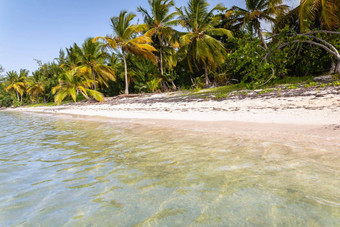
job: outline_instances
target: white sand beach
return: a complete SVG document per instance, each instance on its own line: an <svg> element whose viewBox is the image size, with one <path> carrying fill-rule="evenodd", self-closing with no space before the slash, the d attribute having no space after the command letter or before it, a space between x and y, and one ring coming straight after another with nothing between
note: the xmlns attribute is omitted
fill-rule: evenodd
<svg viewBox="0 0 340 227"><path fill-rule="evenodd" d="M70 114L74 116L81 116L102 117L114 119L123 119L135 122L194 130L213 131L217 132L243 134L263 138L267 136L299 141L320 142L340 146L340 87L328 87L315 89L282 90L279 94L275 91L262 94L258 94L259 91L250 91L245 96L243 92L234 93L229 97L222 100L197 94L192 96L181 92L146 95L140 95L133 97L121 97L107 98L101 103L94 103L82 102L58 106L28 107L6 109L6 111L62 114Z"/></svg>

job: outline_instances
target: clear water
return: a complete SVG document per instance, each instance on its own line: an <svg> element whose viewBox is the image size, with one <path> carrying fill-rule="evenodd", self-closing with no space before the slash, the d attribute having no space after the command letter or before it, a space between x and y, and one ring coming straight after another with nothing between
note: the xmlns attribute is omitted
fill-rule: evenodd
<svg viewBox="0 0 340 227"><path fill-rule="evenodd" d="M173 226L340 226L340 151L300 144L285 144L266 141L254 141L237 137L229 138L221 134L183 131L116 122L107 123L47 116L8 113L0 112L1 127L0 136L0 226Z"/></svg>

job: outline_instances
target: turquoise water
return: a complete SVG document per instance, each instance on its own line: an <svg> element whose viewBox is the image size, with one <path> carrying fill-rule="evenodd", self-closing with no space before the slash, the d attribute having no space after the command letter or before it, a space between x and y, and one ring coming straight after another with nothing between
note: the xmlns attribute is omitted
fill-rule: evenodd
<svg viewBox="0 0 340 227"><path fill-rule="evenodd" d="M183 131L116 121L106 122L98 122L69 117L45 116L0 112L1 129L0 134L0 226L208 226L340 226L340 151L300 144L265 141L254 141L240 137L227 137L221 134Z"/></svg>

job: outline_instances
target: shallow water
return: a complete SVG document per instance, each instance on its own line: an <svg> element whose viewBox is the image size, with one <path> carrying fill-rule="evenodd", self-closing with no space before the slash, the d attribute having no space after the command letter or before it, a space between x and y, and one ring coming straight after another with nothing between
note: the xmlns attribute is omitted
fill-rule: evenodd
<svg viewBox="0 0 340 227"><path fill-rule="evenodd" d="M0 226L22 225L27 226L160 226L334 226L340 226L340 151L300 144L259 141L235 137L230 138L220 134L183 131L158 127L148 127L127 122L114 121L107 123L52 116L45 116L0 112L1 129L0 134Z"/></svg>

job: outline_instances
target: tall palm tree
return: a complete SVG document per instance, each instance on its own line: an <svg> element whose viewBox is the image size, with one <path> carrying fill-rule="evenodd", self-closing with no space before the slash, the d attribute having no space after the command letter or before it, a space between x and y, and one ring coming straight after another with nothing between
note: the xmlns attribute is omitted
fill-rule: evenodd
<svg viewBox="0 0 340 227"><path fill-rule="evenodd" d="M192 71L192 63L198 68L198 64L203 64L205 72L205 83L208 87L210 83L208 75L208 70L220 63L223 63L226 55L226 50L223 44L212 36L225 36L232 37L232 33L228 30L223 28L217 28L213 27L214 11L224 8L220 5L216 5L212 10L208 11L209 5L206 0L190 0L186 8L177 8L181 25L187 29L189 32L181 37L181 44L187 54L188 65Z"/></svg>
<svg viewBox="0 0 340 227"><path fill-rule="evenodd" d="M5 87L5 89L7 92L12 90L16 92L17 100L22 102L22 98L25 91L25 81L29 72L27 71L29 70L21 69L19 75L17 72L13 71L8 72L7 75L6 81L9 83L7 87ZM19 96L20 94L20 98Z"/></svg>
<svg viewBox="0 0 340 227"><path fill-rule="evenodd" d="M300 0L300 10L299 14L300 28L303 33L307 30L312 29L312 25L316 23L323 29L330 30L337 30L340 26L340 0Z"/></svg>
<svg viewBox="0 0 340 227"><path fill-rule="evenodd" d="M148 25L150 29L149 32L153 34L153 38L155 41L154 47L157 42L158 46L155 48L158 49L159 59L158 58L161 75L162 77L164 76L163 53L163 49L165 45L176 46L176 41L175 39L177 32L171 27L179 24L179 20L173 19L179 14L176 12L170 13L170 8L174 6L174 2L171 0L148 0L149 6L151 11L150 13L145 9L140 6L137 11L143 14L144 19L144 23Z"/></svg>
<svg viewBox="0 0 340 227"><path fill-rule="evenodd" d="M245 28L247 26L250 31L253 31L258 34L258 36L261 41L266 49L268 48L264 38L263 33L261 26L261 20L276 23L275 16L281 15L285 12L289 10L289 6L282 4L284 0L246 0L246 10L239 7L234 6L226 12L226 17L228 18L232 16L237 17L230 22L233 24Z"/></svg>
<svg viewBox="0 0 340 227"><path fill-rule="evenodd" d="M68 72L64 72L66 73L62 74L58 85L52 88L52 93L55 94L54 99L56 103L60 104L66 97L71 96L71 97L75 103L77 100L77 96L80 92L86 99L90 99L90 95L91 96L98 101L102 101L105 99L104 98L103 94L95 90L90 89L90 88L93 83L93 81L77 73Z"/></svg>
<svg viewBox="0 0 340 227"><path fill-rule="evenodd" d="M129 53L144 57L156 62L153 52L158 50L151 46L152 40L149 32L142 36L136 37L139 33L147 29L147 25L144 24L140 25L131 25L132 20L137 16L131 13L127 13L127 11L121 11L119 16L111 18L112 27L114 32L114 37L107 36L105 37L97 37L93 39L93 43L99 39L104 41L105 43L104 47L110 47L116 50L120 50L122 54L123 58L124 65L125 83L125 94L129 94L128 70L127 68L126 55Z"/></svg>
<svg viewBox="0 0 340 227"><path fill-rule="evenodd" d="M88 38L84 43L81 48L75 45L75 51L78 57L79 67L75 68L80 73L84 75L91 75L92 77L94 90L97 90L97 82L104 85L108 86L107 81L109 80L116 81L115 74L112 68L106 65L105 62L106 57L105 53L101 51L101 44L97 42L92 42L92 38Z"/></svg>

